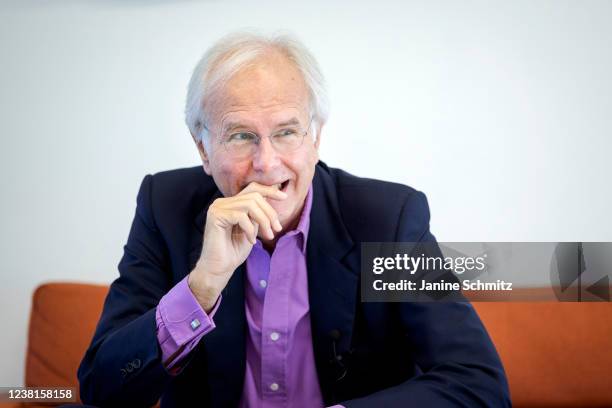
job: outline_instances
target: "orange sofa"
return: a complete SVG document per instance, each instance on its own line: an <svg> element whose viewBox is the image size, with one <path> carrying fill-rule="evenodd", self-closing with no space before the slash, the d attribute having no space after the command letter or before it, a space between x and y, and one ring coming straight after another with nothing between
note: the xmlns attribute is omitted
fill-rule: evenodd
<svg viewBox="0 0 612 408"><path fill-rule="evenodd" d="M474 306L488 330L503 361L509 380L514 407L612 407L612 303L562 303L551 301L511 303L474 302ZM33 296L26 361L25 385L30 387L55 386L68 386L77 387L76 370L94 331L108 287L96 285L69 283L49 283L38 287ZM526 300L533 294L533 290L524 290ZM0 406L25 406L17 404Z"/></svg>
<svg viewBox="0 0 612 408"><path fill-rule="evenodd" d="M26 355L24 387L75 387L78 396L76 371L93 334L101 313L103 303L109 286L72 283L48 283L38 287L33 294L28 336L28 343ZM51 404L4 404L0 403L0 407L49 407Z"/></svg>

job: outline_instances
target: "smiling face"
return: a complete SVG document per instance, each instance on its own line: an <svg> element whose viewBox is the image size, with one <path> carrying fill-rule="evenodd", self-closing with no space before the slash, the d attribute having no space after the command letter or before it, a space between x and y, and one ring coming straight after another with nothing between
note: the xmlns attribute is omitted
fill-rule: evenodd
<svg viewBox="0 0 612 408"><path fill-rule="evenodd" d="M267 199L277 212L284 231L296 226L309 188L311 184L318 159L318 149L321 128L311 127L302 144L297 150L287 153L278 152L267 136L279 131L284 123L299 122L305 130L310 122L309 95L301 73L282 55L272 53L260 58L255 65L237 73L213 99L215 106L209 108L210 141L207 152L200 142L198 146L206 173L212 176L220 191L227 197L236 195L251 182L267 185L279 185L289 198L281 201ZM236 157L220 142L227 127L241 131L253 132L262 138L252 156ZM316 143L312 136L314 131L317 136Z"/></svg>

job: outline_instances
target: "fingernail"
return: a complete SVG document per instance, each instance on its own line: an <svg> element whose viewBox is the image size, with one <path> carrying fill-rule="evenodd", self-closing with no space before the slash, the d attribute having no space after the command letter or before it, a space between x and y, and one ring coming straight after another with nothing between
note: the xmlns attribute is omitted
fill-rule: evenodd
<svg viewBox="0 0 612 408"><path fill-rule="evenodd" d="M277 232L283 231L282 230L282 226L279 220L277 218L274 223L275 228Z"/></svg>

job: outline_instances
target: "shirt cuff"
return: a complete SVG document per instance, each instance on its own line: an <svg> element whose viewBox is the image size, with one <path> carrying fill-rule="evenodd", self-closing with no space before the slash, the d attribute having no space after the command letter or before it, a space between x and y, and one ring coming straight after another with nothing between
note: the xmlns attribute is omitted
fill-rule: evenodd
<svg viewBox="0 0 612 408"><path fill-rule="evenodd" d="M204 335L215 328L213 318L220 304L221 295L208 315L196 299L188 285L188 275L171 289L160 301L156 309L157 337L162 353L162 361L165 367L171 374L175 374L184 360Z"/></svg>

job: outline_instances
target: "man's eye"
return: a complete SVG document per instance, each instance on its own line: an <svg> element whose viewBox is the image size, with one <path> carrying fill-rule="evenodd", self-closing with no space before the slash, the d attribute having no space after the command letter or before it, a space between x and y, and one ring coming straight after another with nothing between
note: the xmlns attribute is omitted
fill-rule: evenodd
<svg viewBox="0 0 612 408"><path fill-rule="evenodd" d="M275 137L281 138L283 137L287 137L297 135L298 133L296 129L292 129L288 128L289 129L284 129L275 134Z"/></svg>
<svg viewBox="0 0 612 408"><path fill-rule="evenodd" d="M253 141L257 138L254 134L246 132L239 132L241 133L237 133L231 134L228 138L228 142L246 142Z"/></svg>

